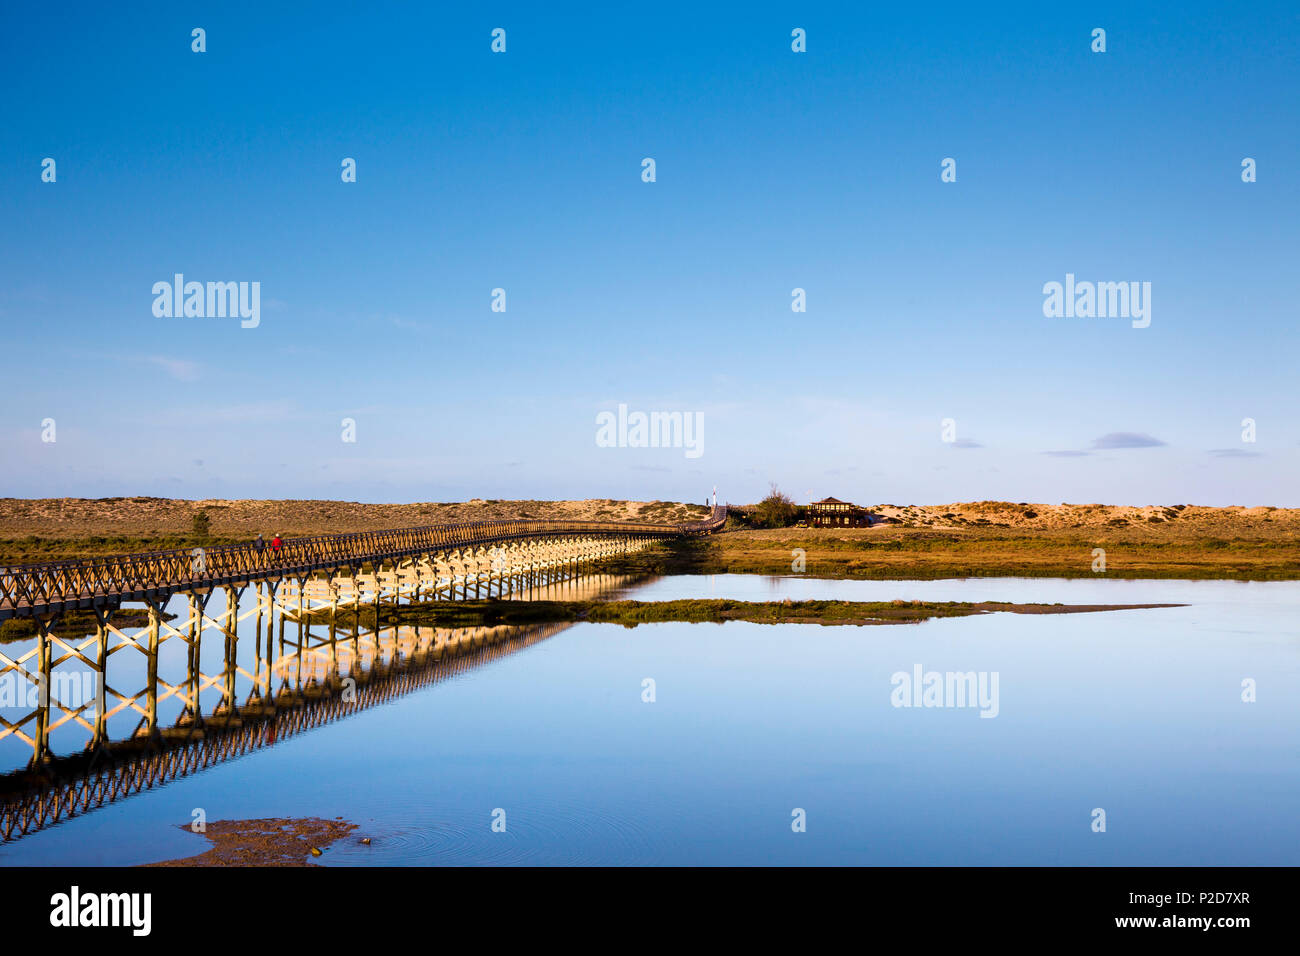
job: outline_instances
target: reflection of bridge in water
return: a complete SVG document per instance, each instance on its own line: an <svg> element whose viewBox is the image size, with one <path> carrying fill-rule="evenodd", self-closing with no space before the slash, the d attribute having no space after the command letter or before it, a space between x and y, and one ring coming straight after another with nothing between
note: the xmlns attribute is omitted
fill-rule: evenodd
<svg viewBox="0 0 1300 956"><path fill-rule="evenodd" d="M143 691L145 712L158 714L159 704L176 695L187 701L221 685L218 705L206 714L185 704L174 723L114 740L100 737L88 722L90 737L81 751L59 757L47 752L42 760L0 778L0 837L8 841L291 737L521 651L573 625L566 623L449 628L405 625L372 629L333 622L318 624L280 614L278 636L266 633L265 654L259 626L250 671L237 663L212 676L202 673L197 654L187 654L185 679L175 686L157 678L157 668L149 669L150 682ZM517 596L544 599L594 599L629 585L634 579L624 576L590 575L554 581ZM241 677L248 687L241 704L227 706ZM63 710L63 705L51 700L47 708Z"/></svg>
<svg viewBox="0 0 1300 956"><path fill-rule="evenodd" d="M600 560L639 550L664 539L712 533L725 523L726 507L715 507L710 519L686 524L544 521L490 522L289 540L278 553L248 545L125 556L0 569L0 619L30 618L37 633L0 651L0 765L16 766L14 745L27 746L26 770L0 778L0 836L10 838L419 687L453 668L484 660L550 635L561 627L502 627L461 630L414 627L363 629L361 611L411 601L530 595L576 578ZM78 639L58 629L66 614L89 614L91 635ZM142 604L148 620L142 628L114 624L126 603ZM253 641L239 639L240 624L253 624ZM174 684L161 675L178 669L184 673Z"/></svg>

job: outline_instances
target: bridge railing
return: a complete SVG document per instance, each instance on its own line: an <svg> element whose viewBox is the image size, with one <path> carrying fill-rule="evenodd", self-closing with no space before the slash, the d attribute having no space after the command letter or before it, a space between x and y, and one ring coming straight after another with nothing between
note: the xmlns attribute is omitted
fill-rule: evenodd
<svg viewBox="0 0 1300 956"><path fill-rule="evenodd" d="M177 549L0 568L0 616L29 613L36 608L99 597L217 585L234 580L272 577L280 573L341 565L357 564L432 551L536 536L583 535L691 535L715 532L726 522L726 506L716 506L708 519L678 524L643 522L577 521L534 519L456 523L420 527L285 539L279 551L251 543L192 549Z"/></svg>

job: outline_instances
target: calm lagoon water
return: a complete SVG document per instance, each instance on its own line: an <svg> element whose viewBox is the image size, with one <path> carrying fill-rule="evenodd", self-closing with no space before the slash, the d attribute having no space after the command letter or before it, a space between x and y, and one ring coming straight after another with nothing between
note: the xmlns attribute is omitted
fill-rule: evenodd
<svg viewBox="0 0 1300 956"><path fill-rule="evenodd" d="M319 860L323 865L559 864L945 864L1296 865L1300 851L1300 583L1000 579L894 582L721 576L665 578L623 590L640 600L692 597L974 600L1081 603L1181 602L1188 607L1057 616L997 614L901 626L853 627L657 624L635 628L581 623L514 654L361 713L0 846L0 864L133 864L199 853L209 844L179 828L201 806L210 820L281 816L343 816L374 842L336 844ZM985 720L974 707L895 708L891 676L925 670L998 674L998 715ZM1242 702L1242 680L1256 681L1257 703ZM1094 807L1106 810L1106 833L1091 830ZM807 832L791 831L794 809L806 811ZM490 829L495 808L505 810L506 833ZM644 679L655 681L655 702L642 701Z"/></svg>

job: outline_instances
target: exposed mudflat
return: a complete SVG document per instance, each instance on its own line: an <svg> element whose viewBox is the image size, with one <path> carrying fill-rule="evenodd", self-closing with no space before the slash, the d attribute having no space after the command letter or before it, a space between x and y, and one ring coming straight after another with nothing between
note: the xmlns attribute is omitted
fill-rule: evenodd
<svg viewBox="0 0 1300 956"><path fill-rule="evenodd" d="M212 844L209 849L194 856L147 864L154 867L171 866L265 866L290 867L314 865L313 847L324 853L330 845L349 836L356 826L341 819L329 820L318 818L268 818L260 819L207 822L205 832L193 834L197 840L205 838ZM182 830L191 831L191 824L180 824Z"/></svg>

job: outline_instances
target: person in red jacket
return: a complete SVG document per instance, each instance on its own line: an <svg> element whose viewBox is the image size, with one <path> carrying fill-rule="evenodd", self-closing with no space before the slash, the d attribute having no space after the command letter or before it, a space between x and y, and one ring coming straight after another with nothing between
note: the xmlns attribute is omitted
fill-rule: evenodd
<svg viewBox="0 0 1300 956"><path fill-rule="evenodd" d="M281 538L277 532L271 542L271 548L274 557L278 559L281 553L283 543Z"/></svg>

